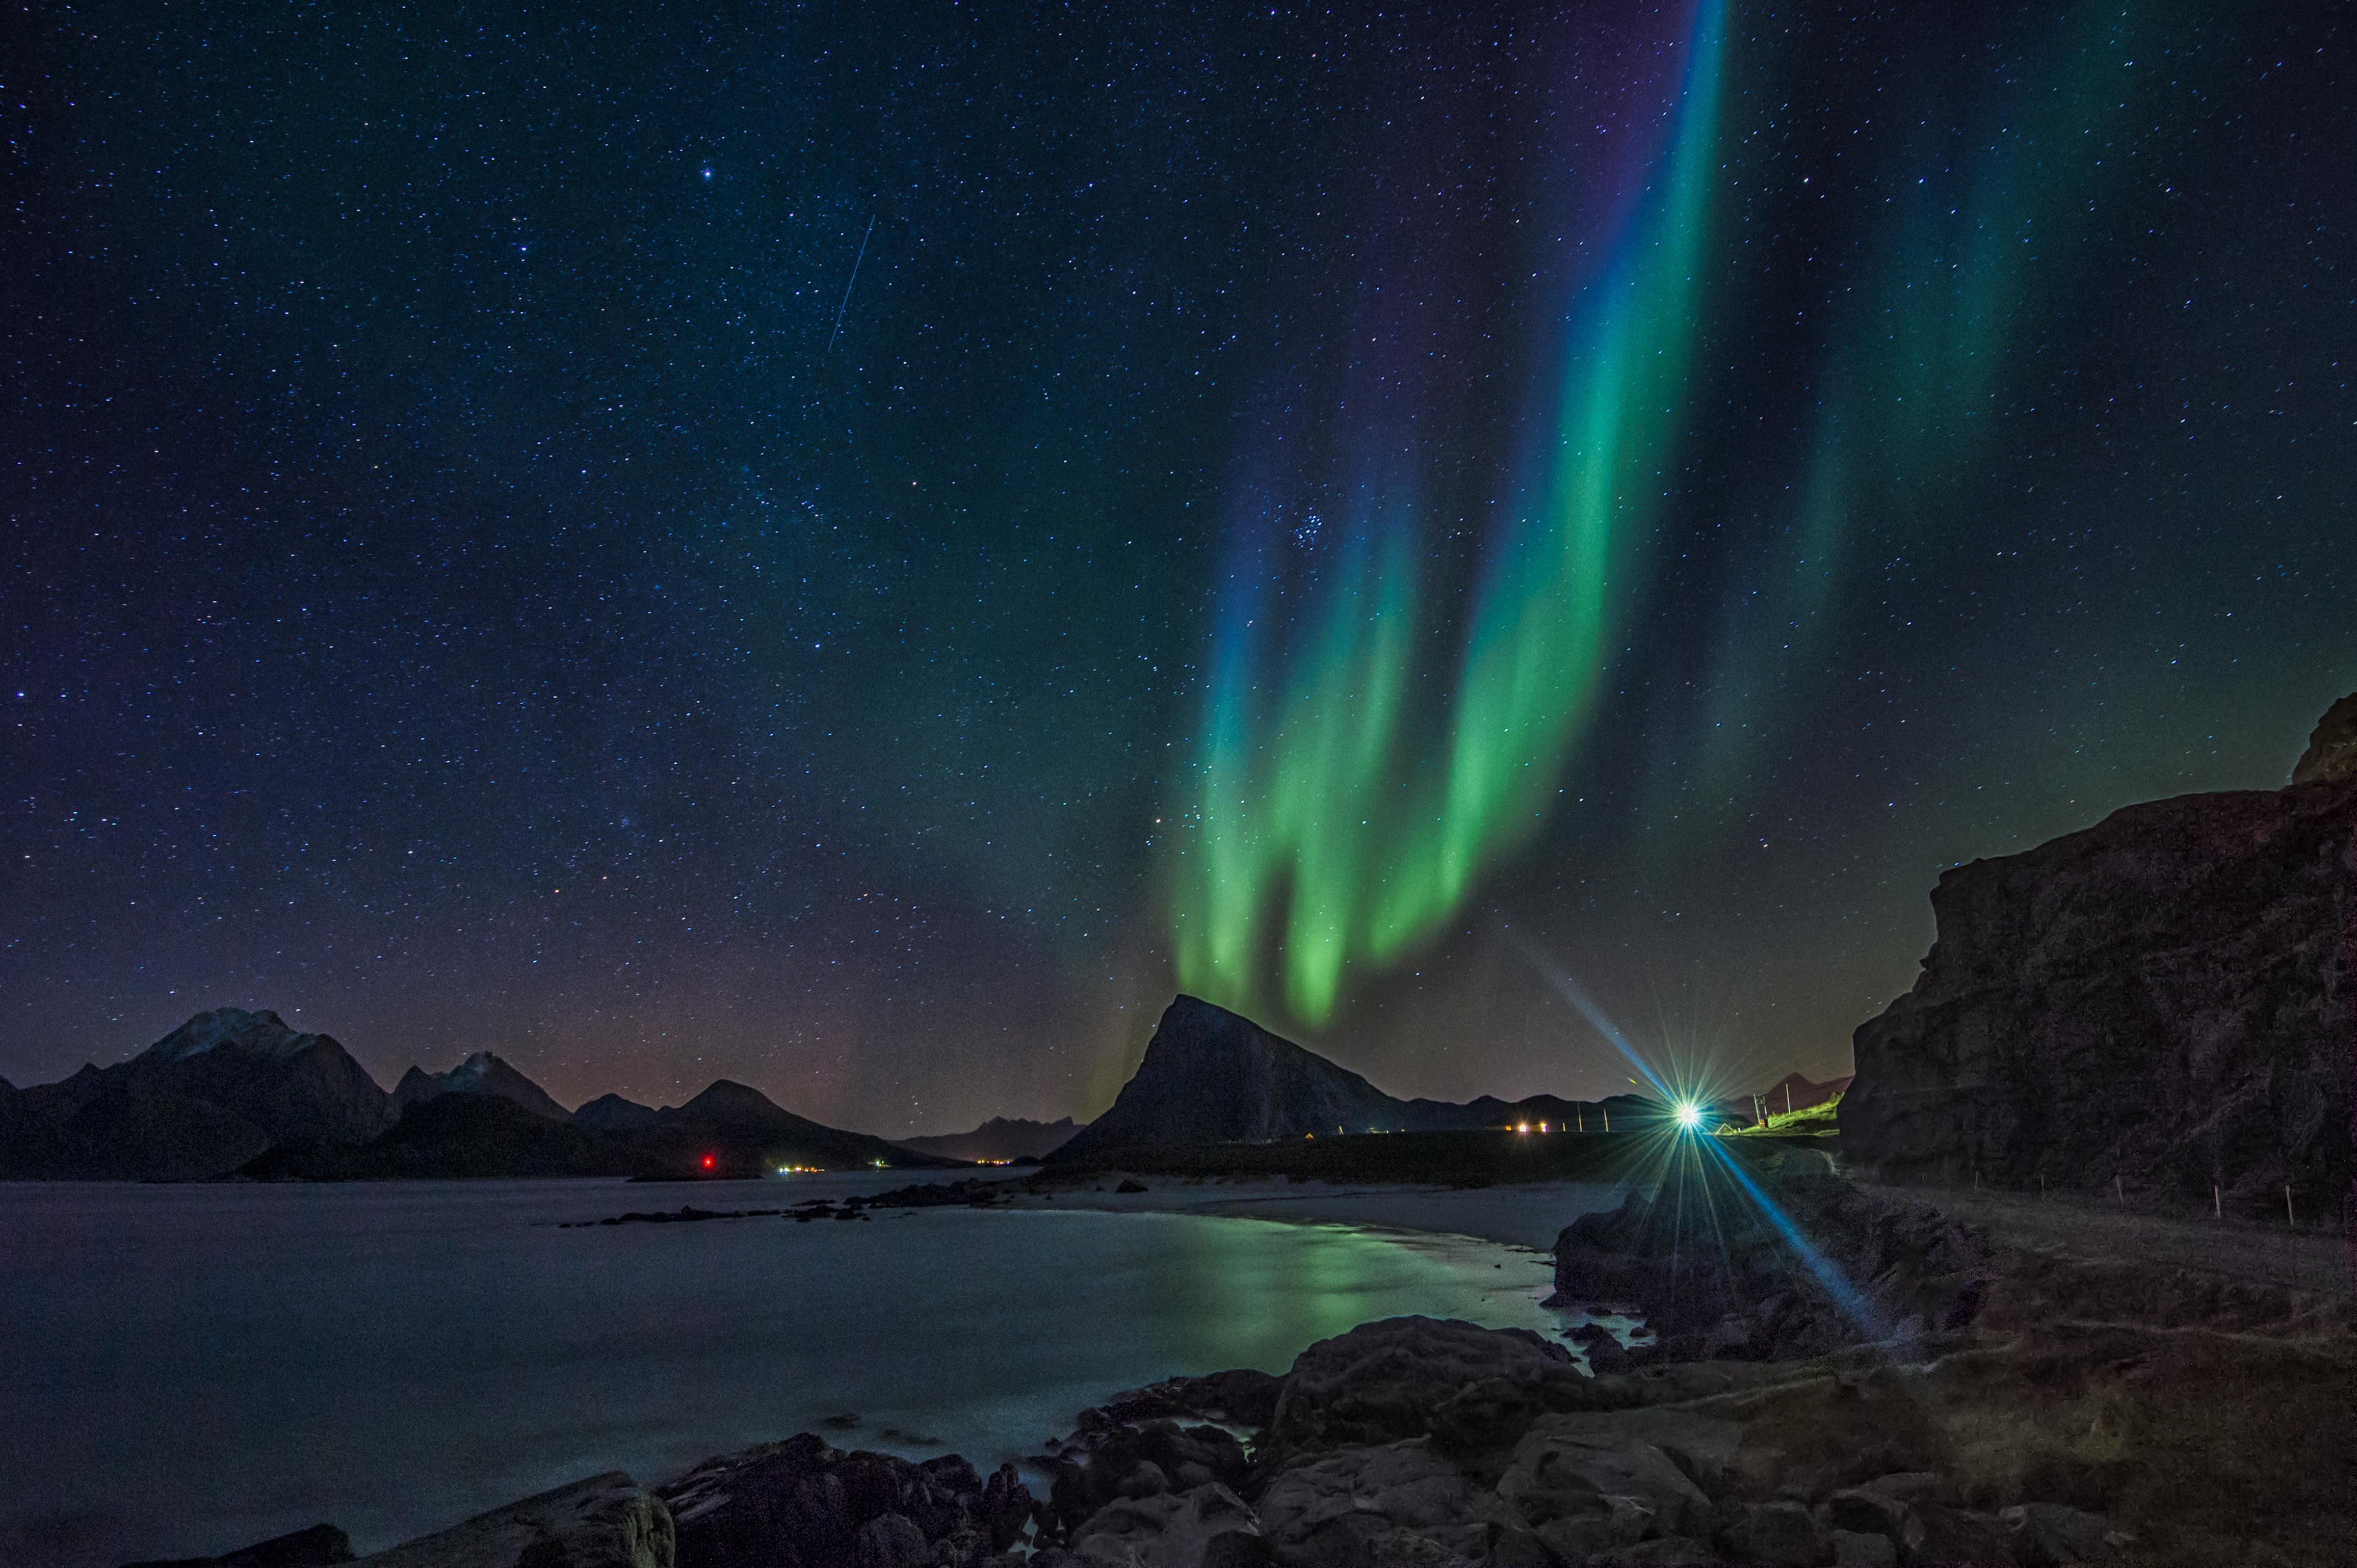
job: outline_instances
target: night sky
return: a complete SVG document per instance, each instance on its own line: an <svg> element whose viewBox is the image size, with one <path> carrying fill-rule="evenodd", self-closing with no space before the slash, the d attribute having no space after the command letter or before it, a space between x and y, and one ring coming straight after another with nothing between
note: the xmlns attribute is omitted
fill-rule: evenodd
<svg viewBox="0 0 2357 1568"><path fill-rule="evenodd" d="M1532 962L1557 963L1648 1049L1746 1080L1847 1070L1849 1030L1911 983L1940 869L2033 843L2144 797L2281 784L2322 708L2356 684L2357 79L2345 6L2099 5L999 6L919 2L883 7L47 5L21 15L5 72L5 700L0 1074L22 1085L138 1049L202 1006L250 1004L340 1037L382 1081L489 1047L570 1103L607 1090L671 1103L726 1075L830 1123L895 1134L1102 1110L1178 985L1240 1008L1404 1094L1606 1093L1628 1073Z"/></svg>

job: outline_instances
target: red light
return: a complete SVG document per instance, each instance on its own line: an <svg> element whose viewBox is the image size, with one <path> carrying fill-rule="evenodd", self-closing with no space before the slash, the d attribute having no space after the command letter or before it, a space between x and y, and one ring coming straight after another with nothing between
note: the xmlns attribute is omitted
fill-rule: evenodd
<svg viewBox="0 0 2357 1568"><path fill-rule="evenodd" d="M713 1155L707 1155L702 1158L702 1165L707 1169L714 1167L715 1161Z"/></svg>

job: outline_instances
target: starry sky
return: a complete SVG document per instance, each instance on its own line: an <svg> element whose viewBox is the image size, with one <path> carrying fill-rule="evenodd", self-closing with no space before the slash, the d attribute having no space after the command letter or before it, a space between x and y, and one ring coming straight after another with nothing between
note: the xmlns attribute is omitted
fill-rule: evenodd
<svg viewBox="0 0 2357 1568"><path fill-rule="evenodd" d="M342 1039L382 1080L494 1048L570 1103L608 1090L671 1103L726 1075L824 1122L896 1135L1102 1110L1178 985L1245 1011L1404 1094L1607 1093L1628 1073L1542 972L1555 966L1660 1061L1722 1083L1846 1070L1849 1030L1912 982L1937 874L2170 792L2280 785L2323 707L2357 684L2355 90L2344 7L2175 4L1018 7L919 0L897 7L113 5L35 9L0 77L8 180L0 329L5 365L0 1074L22 1085L124 1057L206 1005L263 1006Z"/></svg>

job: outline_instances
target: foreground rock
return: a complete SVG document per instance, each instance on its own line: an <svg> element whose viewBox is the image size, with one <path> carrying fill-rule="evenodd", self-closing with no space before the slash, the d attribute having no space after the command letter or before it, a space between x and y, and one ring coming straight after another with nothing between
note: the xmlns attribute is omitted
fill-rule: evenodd
<svg viewBox="0 0 2357 1568"><path fill-rule="evenodd" d="M2331 1215L2350 1187L2351 932L2357 895L2357 697L2334 705L2287 789L2190 795L2124 808L2094 826L2024 853L1947 871L1932 896L1938 934L1913 990L1856 1032L1857 1079L1837 1112L1846 1155L1894 1179L1982 1180L2012 1187L2147 1191L2208 1207L2216 1186L2227 1208L2282 1216L2288 1184L2296 1211Z"/></svg>
<svg viewBox="0 0 2357 1568"><path fill-rule="evenodd" d="M1757 1188L1775 1208L1774 1218L1763 1204L1667 1189L1654 1201L1632 1192L1617 1211L1586 1214L1560 1234L1555 1253L1558 1298L1570 1305L1627 1305L1641 1312L1659 1337L1659 1353L1672 1359L1796 1359L1868 1341L1921 1339L1969 1326L1987 1289L1991 1259L1985 1242L1929 1204L1877 1197L1833 1176L1802 1175L1770 1180Z"/></svg>
<svg viewBox="0 0 2357 1568"><path fill-rule="evenodd" d="M340 1529L323 1523L217 1556L189 1559L160 1560L126 1564L124 1568L330 1568L353 1562L355 1555L348 1536Z"/></svg>
<svg viewBox="0 0 2357 1568"><path fill-rule="evenodd" d="M956 1455L921 1461L837 1449L811 1434L710 1461L651 1493L616 1474L549 1494L370 1560L404 1568L1602 1568L1638 1563L1775 1563L1797 1568L2042 1567L2068 1563L2345 1564L2357 1444L2346 1391L2357 1383L2357 1337L2342 1306L2124 1289L2109 1264L2050 1249L1994 1252L1937 1211L1803 1175L1717 1193L1713 1240L1674 1235L1671 1195L1569 1226L1558 1262L1566 1286L1626 1285L1664 1326L1658 1345L1597 1376L1541 1335L1416 1316L1369 1323L1306 1348L1282 1377L1246 1369L1168 1381L1114 1397L1028 1463L985 1477ZM1875 1339L1826 1280L1847 1279L1870 1312L1914 1329ZM1739 1216L1763 1198L1783 1220L1752 1226Z"/></svg>
<svg viewBox="0 0 2357 1568"><path fill-rule="evenodd" d="M446 1530L361 1560L368 1568L676 1568L673 1519L662 1501L622 1473L610 1471L485 1514Z"/></svg>
<svg viewBox="0 0 2357 1568"><path fill-rule="evenodd" d="M962 1456L948 1455L918 1464L883 1454L838 1451L813 1434L708 1461L659 1492L676 1523L678 1568L977 1568L1016 1541L1035 1510L1031 1495L1007 1466L985 1480Z"/></svg>

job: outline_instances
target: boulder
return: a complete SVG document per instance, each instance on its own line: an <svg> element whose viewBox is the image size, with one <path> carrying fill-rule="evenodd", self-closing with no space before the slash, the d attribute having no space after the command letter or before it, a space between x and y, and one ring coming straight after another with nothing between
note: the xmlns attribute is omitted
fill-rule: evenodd
<svg viewBox="0 0 2357 1568"><path fill-rule="evenodd" d="M360 1560L370 1568L675 1568L674 1520L662 1500L619 1471L598 1475L485 1513L454 1527Z"/></svg>
<svg viewBox="0 0 2357 1568"><path fill-rule="evenodd" d="M1584 1214L1559 1234L1555 1250L1556 1296L1566 1303L1629 1305L1641 1311L1671 1359L1796 1359L1820 1355L1859 1341L1891 1341L1910 1318L1943 1331L1964 1327L1978 1311L1991 1267L1984 1240L1924 1202L1876 1196L1832 1175L1795 1174L1760 1183L1758 1197L1704 1205L1665 1192L1657 1201L1632 1191L1618 1209ZM1793 1245L1793 1233L1807 1240L1808 1256Z"/></svg>
<svg viewBox="0 0 2357 1568"><path fill-rule="evenodd" d="M1214 1482L1234 1487L1243 1486L1250 1464L1242 1444L1226 1430L1208 1424L1182 1428L1177 1422L1166 1419L1114 1423L1103 1409L1083 1411L1079 1430L1043 1461L1054 1477L1048 1515L1060 1530L1071 1530L1117 1498L1143 1498L1167 1493L1188 1491Z"/></svg>
<svg viewBox="0 0 2357 1568"><path fill-rule="evenodd" d="M322 1523L216 1556L131 1563L124 1568L328 1568L355 1561L353 1550L346 1532L332 1525Z"/></svg>
<svg viewBox="0 0 2357 1568"><path fill-rule="evenodd" d="M1086 1520L1072 1534L1068 1548L1074 1562L1093 1568L1191 1568L1204 1561L1212 1540L1223 1540L1222 1555L1234 1559L1240 1554L1232 1537L1257 1538L1261 1527L1253 1511L1231 1488L1214 1482L1185 1491L1116 1500Z"/></svg>
<svg viewBox="0 0 2357 1568"><path fill-rule="evenodd" d="M2104 1516L2053 1503L2032 1503L2001 1509L1997 1518L2011 1533L2013 1560L2024 1568L2057 1568L2061 1565L2099 1561L2114 1555L2106 1538L2111 1527Z"/></svg>
<svg viewBox="0 0 2357 1568"><path fill-rule="evenodd" d="M1509 1447L1539 1414L1632 1402L1618 1386L1586 1377L1566 1349L1524 1329L1492 1330L1458 1321L1410 1316L1372 1322L1309 1347L1297 1359L1269 1423L1268 1443L1289 1452L1383 1443L1436 1434L1455 1447Z"/></svg>
<svg viewBox="0 0 2357 1568"><path fill-rule="evenodd" d="M1767 1568L1813 1568L1828 1560L1833 1548L1828 1535L1805 1505L1791 1500L1743 1505L1738 1518L1720 1533L1720 1541L1738 1560Z"/></svg>
<svg viewBox="0 0 2357 1568"><path fill-rule="evenodd" d="M2016 1562L2013 1551L2014 1530L1998 1516L1924 1501L1910 1508L1898 1541L1909 1568L2011 1568Z"/></svg>
<svg viewBox="0 0 2357 1568"><path fill-rule="evenodd" d="M2207 1203L2216 1184L2228 1201L2279 1216L2287 1182L2318 1212L2347 1192L2351 1178L2349 932L2357 898L2357 771L2349 765L2350 703L2329 714L2294 786L2279 790L2194 794L2125 807L2091 827L2017 854L1969 863L1943 873L1931 897L1938 933L1912 990L1855 1034L1856 1080L1837 1111L1845 1158L1892 1179L1981 1180L2018 1189L2151 1192Z"/></svg>
<svg viewBox="0 0 2357 1568"><path fill-rule="evenodd" d="M917 1464L875 1452L839 1452L813 1434L807 1434L705 1462L658 1492L676 1520L678 1568L834 1568L845 1564L978 1564L1016 1539L1032 1508L1029 1494L1006 1468L986 1484L963 1457L948 1455Z"/></svg>
<svg viewBox="0 0 2357 1568"><path fill-rule="evenodd" d="M1424 1438L1374 1446L1348 1448L1300 1462L1283 1470L1269 1484L1258 1502L1262 1531L1280 1562L1312 1568L1350 1568L1361 1563L1461 1564L1490 1559L1501 1545L1544 1563L1544 1552L1493 1494L1473 1483Z"/></svg>
<svg viewBox="0 0 2357 1568"><path fill-rule="evenodd" d="M1837 1568L1899 1568L1898 1550L1894 1540L1888 1535L1835 1529L1830 1532L1834 1565Z"/></svg>
<svg viewBox="0 0 2357 1568"><path fill-rule="evenodd" d="M1862 1487L1835 1491L1828 1500L1830 1523L1837 1530L1897 1538L1906 1512L1906 1503L1880 1490Z"/></svg>
<svg viewBox="0 0 2357 1568"><path fill-rule="evenodd" d="M1497 1485L1497 1496L1554 1552L1574 1561L1659 1536L1697 1537L1709 1534L1714 1514L1711 1499L1671 1455L1641 1434L1638 1422L1618 1414L1543 1417L1516 1446L1511 1464ZM1732 1459L1736 1433L1731 1424L1692 1416L1697 1427L1724 1427L1724 1433L1696 1431L1694 1440L1713 1451L1709 1465L1721 1469ZM1668 1416L1673 1425L1687 1412L1641 1412L1631 1416Z"/></svg>
<svg viewBox="0 0 2357 1568"><path fill-rule="evenodd" d="M1265 1427L1273 1417L1282 1381L1277 1376L1244 1368L1192 1378L1182 1377L1116 1395L1096 1410L1096 1414L1109 1423L1188 1416L1226 1421L1254 1428ZM1086 1411L1081 1419L1085 1427L1091 1417Z"/></svg>

